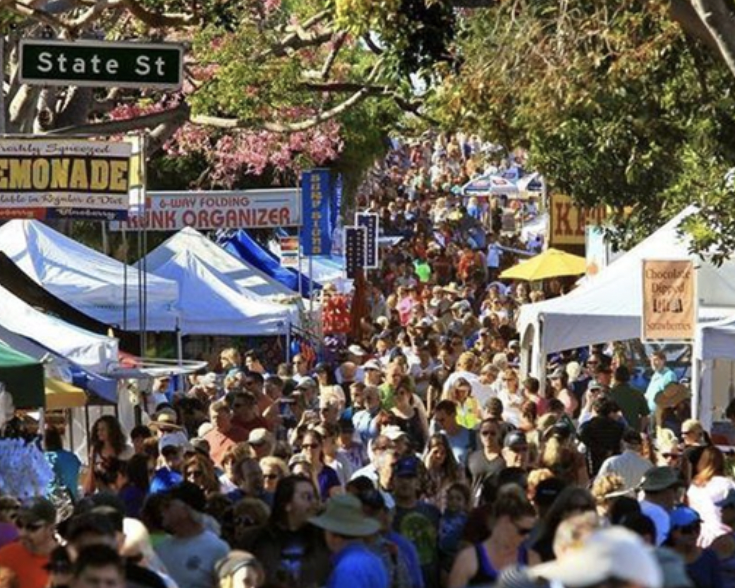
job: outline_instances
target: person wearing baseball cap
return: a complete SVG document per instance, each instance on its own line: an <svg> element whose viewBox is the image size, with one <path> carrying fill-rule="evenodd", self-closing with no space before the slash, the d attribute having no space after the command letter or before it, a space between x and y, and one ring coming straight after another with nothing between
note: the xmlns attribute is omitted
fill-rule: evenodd
<svg viewBox="0 0 735 588"><path fill-rule="evenodd" d="M35 498L30 502L21 506L17 512L16 525L19 531L19 540L9 544L0 549L0 567L8 568L16 576L18 588L45 588L49 578L49 572L46 568L51 552L58 546L55 537L55 530L57 511L53 504L45 498Z"/></svg>
<svg viewBox="0 0 735 588"><path fill-rule="evenodd" d="M386 570L381 559L369 549L365 543L365 539L380 532L380 523L375 519L364 515L361 501L351 493L333 497L327 503L325 512L319 516L310 518L309 522L325 531L326 543L334 555L334 567L327 583L328 588L336 588L346 586L353 588L388 588L389 580Z"/></svg>
<svg viewBox="0 0 735 588"><path fill-rule="evenodd" d="M202 586L211 586L211 581L214 576L216 563L227 555L230 550L229 545L205 527L203 513L206 503L204 491L194 484L184 481L167 493L167 498L162 507L162 518L163 528L171 535L154 548L179 588L198 588Z"/></svg>

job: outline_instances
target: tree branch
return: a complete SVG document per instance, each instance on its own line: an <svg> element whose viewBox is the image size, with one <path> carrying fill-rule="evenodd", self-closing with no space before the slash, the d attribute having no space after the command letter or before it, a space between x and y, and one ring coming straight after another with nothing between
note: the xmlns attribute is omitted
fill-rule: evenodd
<svg viewBox="0 0 735 588"><path fill-rule="evenodd" d="M69 30L69 25L67 21L56 16L44 10L39 9L32 6L19 0L11 0L7 2L7 8L18 15L33 19L39 22L47 25L53 28L64 30Z"/></svg>
<svg viewBox="0 0 735 588"><path fill-rule="evenodd" d="M721 57L733 75L735 75L735 18L732 12L724 0L690 0L699 17L704 24L716 43Z"/></svg>
<svg viewBox="0 0 735 588"><path fill-rule="evenodd" d="M356 92L365 89L371 94L382 94L390 92L389 88L384 85L373 85L356 82L305 82L300 86L306 89L321 92Z"/></svg>
<svg viewBox="0 0 735 588"><path fill-rule="evenodd" d="M719 57L720 51L716 41L692 5L689 0L671 0L669 11L670 18L678 23L686 34L703 43Z"/></svg>
<svg viewBox="0 0 735 588"><path fill-rule="evenodd" d="M347 32L339 32L336 36L333 47L320 73L321 79L326 81L329 77L333 65L347 37Z"/></svg>
<svg viewBox="0 0 735 588"><path fill-rule="evenodd" d="M334 107L302 121L291 123L282 123L271 121L266 121L257 125L248 124L238 119L227 118L203 115L195 115L190 118L192 123L224 129L250 128L256 126L274 133L290 133L308 130L338 116L365 99L370 95L370 89L362 88L351 96Z"/></svg>
<svg viewBox="0 0 735 588"><path fill-rule="evenodd" d="M136 18L152 28L162 28L166 27L173 28L179 28L194 24L198 21L198 17L194 14L166 13L159 13L148 10L144 7L136 0L113 0L112 4L118 4L124 6Z"/></svg>
<svg viewBox="0 0 735 588"><path fill-rule="evenodd" d="M71 134L84 135L103 135L124 133L140 129L153 128L173 120L179 120L182 124L188 120L191 108L183 101L179 106L165 110L132 118L64 127L49 131L47 135L67 135Z"/></svg>

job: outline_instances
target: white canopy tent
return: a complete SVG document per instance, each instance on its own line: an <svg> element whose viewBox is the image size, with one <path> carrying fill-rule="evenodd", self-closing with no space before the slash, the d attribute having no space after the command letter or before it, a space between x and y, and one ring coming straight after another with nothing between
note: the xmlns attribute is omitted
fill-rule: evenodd
<svg viewBox="0 0 735 588"><path fill-rule="evenodd" d="M298 315L293 305L280 305L255 296L247 297L238 285L199 258L192 251L181 251L156 270L157 275L175 281L179 284L181 293L180 304L180 335L226 335L259 336L284 335L288 333L290 324L298 322Z"/></svg>
<svg viewBox="0 0 735 588"><path fill-rule="evenodd" d="M0 324L6 329L35 341L77 364L98 373L103 374L107 371L107 367L118 360L118 339L92 333L45 314L35 309L0 286Z"/></svg>
<svg viewBox="0 0 735 588"><path fill-rule="evenodd" d="M36 220L13 220L0 227L0 248L31 278L55 295L76 308L102 322L129 330L138 330L143 322L149 331L175 331L177 315L178 288L176 283L150 274L144 277L146 307L145 320L141 321L139 300L142 289L137 270L77 242Z"/></svg>
<svg viewBox="0 0 735 588"><path fill-rule="evenodd" d="M729 403L735 395L735 314L723 320L698 326L693 355L695 364L693 368L699 375L699 382L697 400L696 413L707 429L711 429L712 423L720 419Z"/></svg>
<svg viewBox="0 0 735 588"><path fill-rule="evenodd" d="M199 232L192 228L188 227L178 232L149 253L145 258L146 270L158 274L158 269L167 263L179 253L189 251L231 282L235 284L243 291L261 297L277 298L281 297L292 298L297 298L296 294L284 285L235 257ZM136 266L142 262L138 261Z"/></svg>
<svg viewBox="0 0 735 588"><path fill-rule="evenodd" d="M616 260L596 276L565 296L522 307L518 324L522 345L525 350L532 348L533 355L530 359L535 374L542 379L545 375L545 357L549 353L602 342L637 338L641 335L642 295L642 260L647 259L695 259L700 322L716 321L735 313L735 261L728 261L718 268L689 253L689 239L676 231L680 222L695 210L689 207L628 252ZM523 364L525 371L529 371L529 358L526 352Z"/></svg>

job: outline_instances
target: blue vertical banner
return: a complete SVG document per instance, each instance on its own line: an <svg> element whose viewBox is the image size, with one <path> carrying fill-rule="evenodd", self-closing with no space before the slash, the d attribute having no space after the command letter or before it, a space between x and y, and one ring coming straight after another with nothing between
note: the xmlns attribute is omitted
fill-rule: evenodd
<svg viewBox="0 0 735 588"><path fill-rule="evenodd" d="M365 269L377 269L379 266L379 218L377 213L362 212L364 213L356 213L355 225L366 228L365 259L364 265Z"/></svg>
<svg viewBox="0 0 735 588"><path fill-rule="evenodd" d="M330 205L332 198L332 184L330 171L326 169L303 171L301 180L302 192L302 212L303 224L301 232L303 255L308 256L330 255L331 250L332 231L331 226Z"/></svg>

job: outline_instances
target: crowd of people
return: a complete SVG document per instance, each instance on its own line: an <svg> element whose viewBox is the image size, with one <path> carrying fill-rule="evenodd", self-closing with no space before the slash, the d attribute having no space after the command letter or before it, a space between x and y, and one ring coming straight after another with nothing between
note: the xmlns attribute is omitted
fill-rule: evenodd
<svg viewBox="0 0 735 588"><path fill-rule="evenodd" d="M517 220L536 214L533 201L513 205L498 198L468 200L455 188L479 172L521 166L522 160L499 162L495 151L475 138L459 135L397 144L365 185L362 207L379 212L384 232L403 239L382 252L381 269L368 274L367 310L356 332L332 345L320 359L299 353L280 366L265 365L257 350L223 349L206 373L193 375L186 384L161 377L141 401L142 424L127 432L113 415L103 416L92 425L85 465L62 445L60 431L47 426L41 442L55 473L46 496L23 502L12 496L0 496L0 587L300 588L460 588L467 586L602 588L735 588L735 488L727 457L688 411L688 399L671 389L677 378L662 351L651 354L651 379L644 391L631 384L634 366L622 345L606 344L550 356L548 382L520 374L521 347L515 325L520 305L562 294L571 284L555 280L533 289L499 281L500 269L539 245L503 232L503 217L509 208Z"/></svg>

